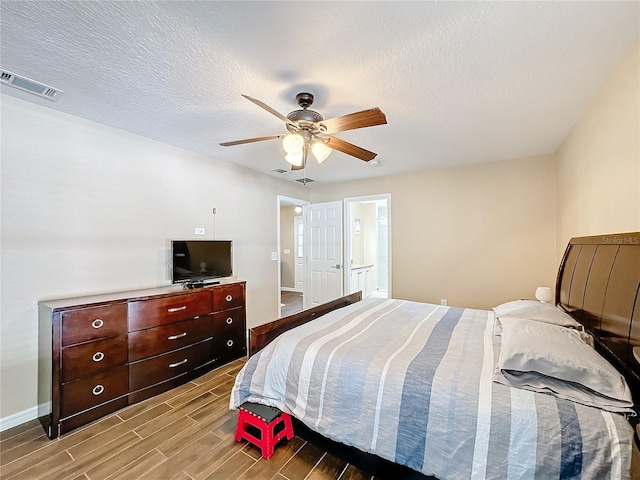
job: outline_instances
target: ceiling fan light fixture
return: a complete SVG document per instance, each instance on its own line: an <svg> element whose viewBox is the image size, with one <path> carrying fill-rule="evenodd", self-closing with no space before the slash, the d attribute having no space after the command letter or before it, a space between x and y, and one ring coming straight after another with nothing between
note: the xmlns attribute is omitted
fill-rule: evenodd
<svg viewBox="0 0 640 480"><path fill-rule="evenodd" d="M365 162L369 162L376 157L376 153L372 152L332 135L344 131L386 124L386 115L377 107L331 118L325 120L321 114L309 109L313 102L313 94L303 92L297 95L296 99L300 109L291 112L285 116L263 102L247 95L242 96L284 122L289 133L249 138L228 142L221 142L220 146L232 146L264 141L278 138L282 139L282 144L286 153L285 160L292 165L292 170L300 170L306 167L310 149L319 164L323 163L333 150L349 155Z"/></svg>
<svg viewBox="0 0 640 480"><path fill-rule="evenodd" d="M291 165L298 166L302 166L303 160L303 152L302 151L293 154L289 154L285 155L285 160L291 164Z"/></svg>
<svg viewBox="0 0 640 480"><path fill-rule="evenodd" d="M303 137L298 134L288 134L283 139L283 147L287 154L291 155L295 155L300 154L300 158L302 158L302 153L303 147L305 142Z"/></svg>
<svg viewBox="0 0 640 480"><path fill-rule="evenodd" d="M318 164L322 164L326 159L332 152L334 150L329 147L321 140L320 140L313 143L311 148L312 152L318 163Z"/></svg>

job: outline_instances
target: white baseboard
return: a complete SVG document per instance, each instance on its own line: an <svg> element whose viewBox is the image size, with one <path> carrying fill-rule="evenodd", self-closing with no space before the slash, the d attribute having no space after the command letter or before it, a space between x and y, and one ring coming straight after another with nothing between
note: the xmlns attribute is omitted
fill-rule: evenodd
<svg viewBox="0 0 640 480"><path fill-rule="evenodd" d="M38 418L38 407L33 407L28 409L21 412L16 413L0 419L0 431L4 431L32 420Z"/></svg>
<svg viewBox="0 0 640 480"><path fill-rule="evenodd" d="M293 288L289 287L281 287L281 291L292 292L302 293L303 291L300 289Z"/></svg>

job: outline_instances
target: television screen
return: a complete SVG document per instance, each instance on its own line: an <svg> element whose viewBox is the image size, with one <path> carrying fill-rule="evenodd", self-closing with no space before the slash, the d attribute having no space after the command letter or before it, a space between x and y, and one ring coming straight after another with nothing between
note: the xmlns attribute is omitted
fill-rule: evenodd
<svg viewBox="0 0 640 480"><path fill-rule="evenodd" d="M171 244L172 256L172 283L206 283L216 279L233 276L233 252L231 240L172 240Z"/></svg>

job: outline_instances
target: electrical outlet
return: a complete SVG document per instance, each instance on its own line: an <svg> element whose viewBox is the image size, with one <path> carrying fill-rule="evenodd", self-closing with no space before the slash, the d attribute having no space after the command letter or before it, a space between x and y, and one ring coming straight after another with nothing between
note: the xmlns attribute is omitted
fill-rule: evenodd
<svg viewBox="0 0 640 480"><path fill-rule="evenodd" d="M196 227L195 230L195 234L198 235L204 235L205 233L205 228L200 227Z"/></svg>
<svg viewBox="0 0 640 480"><path fill-rule="evenodd" d="M440 303L442 306L447 306L448 304L447 299L442 299L441 298Z"/></svg>

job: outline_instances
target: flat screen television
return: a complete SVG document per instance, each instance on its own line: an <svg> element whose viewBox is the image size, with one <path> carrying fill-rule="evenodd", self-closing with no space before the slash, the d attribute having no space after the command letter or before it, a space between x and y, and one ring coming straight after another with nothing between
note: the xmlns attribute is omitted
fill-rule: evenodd
<svg viewBox="0 0 640 480"><path fill-rule="evenodd" d="M172 283L176 284L181 283L188 287L201 286L206 284L217 283L220 279L233 276L233 246L231 240L171 240L172 266Z"/></svg>

